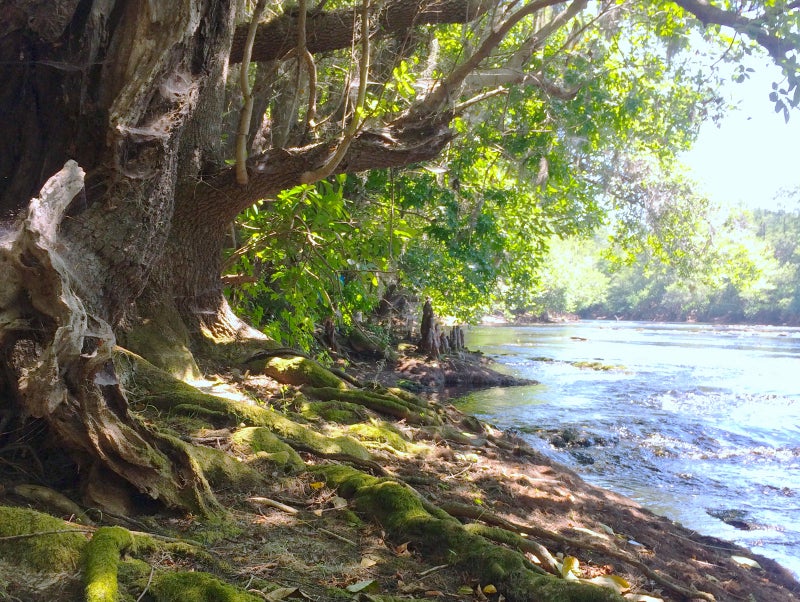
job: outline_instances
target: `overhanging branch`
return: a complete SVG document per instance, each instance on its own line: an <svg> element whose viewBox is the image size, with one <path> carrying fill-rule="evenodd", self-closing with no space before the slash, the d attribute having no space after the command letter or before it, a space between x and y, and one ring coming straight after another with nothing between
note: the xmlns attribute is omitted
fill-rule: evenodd
<svg viewBox="0 0 800 602"><path fill-rule="evenodd" d="M491 3L485 0L441 0L430 2L423 0L394 0L385 5L379 16L375 36L382 37L404 32L412 27L420 25L471 22L485 13ZM350 47L355 34L354 25L360 19L360 7L308 15L306 29L307 34L306 45L309 52L313 54ZM252 51L252 60L259 62L280 59L297 46L299 15L291 11L258 27ZM246 45L247 26L240 26L235 33L229 60L231 64L242 62Z"/></svg>
<svg viewBox="0 0 800 602"><path fill-rule="evenodd" d="M236 185L235 167L226 168L210 178L193 185L191 191L185 191L192 199L193 210L221 223L227 223L257 200L274 197L278 193L302 183L304 174L321 168L328 162L336 147L327 142L294 149L272 149L248 160L249 183L245 186ZM343 157L330 175L405 166L430 160L438 156L456 134L447 126L452 115L447 115L438 120L400 126L391 125L381 130L363 130L354 137Z"/></svg>
<svg viewBox="0 0 800 602"><path fill-rule="evenodd" d="M745 17L738 13L719 8L704 0L673 0L676 4L697 17L704 25L715 24L730 27L740 33L749 37L766 49L772 58L779 62L785 60L787 52L800 49L800 38L793 36L781 37L771 33L764 25L762 21Z"/></svg>

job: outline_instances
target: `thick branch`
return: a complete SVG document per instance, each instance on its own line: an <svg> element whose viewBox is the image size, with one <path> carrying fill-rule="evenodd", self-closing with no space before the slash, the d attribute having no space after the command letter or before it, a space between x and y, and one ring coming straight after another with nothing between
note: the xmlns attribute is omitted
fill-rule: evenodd
<svg viewBox="0 0 800 602"><path fill-rule="evenodd" d="M705 0L672 0L686 11L694 14L705 26L712 23L733 28L736 31L753 39L766 49L773 58L779 62L785 59L786 53L800 48L800 42L795 35L791 39L780 37L769 32L761 21L745 17L735 12L725 10L714 6Z"/></svg>
<svg viewBox="0 0 800 602"><path fill-rule="evenodd" d="M292 150L273 149L248 160L249 184L241 187L236 184L234 168L226 168L213 177L194 186L192 206L194 212L200 212L224 222L234 219L236 215L257 200L272 197L282 190L288 189L301 183L302 175L324 166L336 148L329 143L321 143ZM429 160L437 157L455 135L447 126L449 119L442 119L435 122L431 120L415 127L408 125L402 129L393 127L378 131L364 130L355 136L341 161L331 173L354 173L368 170L404 166Z"/></svg>
<svg viewBox="0 0 800 602"><path fill-rule="evenodd" d="M375 35L382 37L403 32L417 25L471 22L486 12L489 3L482 0L444 0L429 2L422 0L394 0L386 5L380 15ZM355 33L355 25L359 20L360 7L323 13L308 16L306 31L306 47L311 54L351 47ZM299 14L290 12L259 26L252 52L252 60L262 62L281 58L297 46ZM241 26L236 30L230 56L230 64L238 63L242 61L247 35L247 26Z"/></svg>

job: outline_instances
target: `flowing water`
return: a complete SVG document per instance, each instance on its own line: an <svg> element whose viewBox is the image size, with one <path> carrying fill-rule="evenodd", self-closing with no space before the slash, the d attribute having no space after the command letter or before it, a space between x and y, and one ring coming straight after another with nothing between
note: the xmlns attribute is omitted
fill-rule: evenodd
<svg viewBox="0 0 800 602"><path fill-rule="evenodd" d="M516 430L540 451L581 473L588 482L622 493L648 508L702 533L733 541L776 560L800 576L800 329L786 328L589 321L556 325L479 327L468 332L467 345L496 359L509 373L539 381L539 385L479 391L460 399L458 406L503 428ZM591 369L579 362L600 362Z"/></svg>

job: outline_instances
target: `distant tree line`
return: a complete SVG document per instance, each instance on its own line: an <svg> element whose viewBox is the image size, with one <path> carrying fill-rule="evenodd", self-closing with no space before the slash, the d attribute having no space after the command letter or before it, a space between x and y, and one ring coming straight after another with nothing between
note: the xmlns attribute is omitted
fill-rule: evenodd
<svg viewBox="0 0 800 602"><path fill-rule="evenodd" d="M526 314L534 316L573 314L585 317L648 320L800 325L800 208L789 210L748 210L739 208L724 214L720 211L698 220L686 254L671 257L661 256L651 248L641 247L631 254L611 244L608 237L554 239L540 270L540 279L525 300L512 290L505 302L505 309L516 315Z"/></svg>

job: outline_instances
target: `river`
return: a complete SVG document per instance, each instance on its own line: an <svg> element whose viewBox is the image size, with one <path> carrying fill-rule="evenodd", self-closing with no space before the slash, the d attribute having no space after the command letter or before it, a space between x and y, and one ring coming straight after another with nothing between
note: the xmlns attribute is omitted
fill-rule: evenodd
<svg viewBox="0 0 800 602"><path fill-rule="evenodd" d="M800 328L586 321L554 325L473 327L467 334L467 345L495 359L504 371L541 382L537 385L479 391L458 400L459 407L505 429L517 431L536 449L579 472L587 481L628 496L644 506L701 533L733 541L776 560L800 576ZM599 362L590 368L580 362Z"/></svg>

